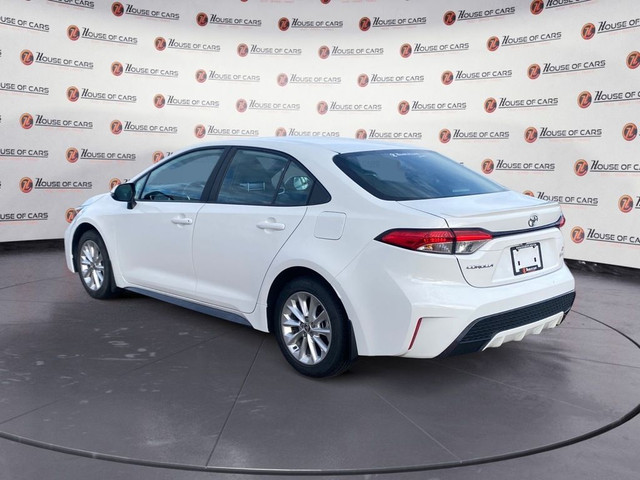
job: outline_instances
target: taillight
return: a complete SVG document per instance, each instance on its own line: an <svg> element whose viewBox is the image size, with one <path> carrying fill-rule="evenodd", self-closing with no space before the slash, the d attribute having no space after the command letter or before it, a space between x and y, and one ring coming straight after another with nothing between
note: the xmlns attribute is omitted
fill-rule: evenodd
<svg viewBox="0 0 640 480"><path fill-rule="evenodd" d="M559 219L556 223L555 226L558 228L560 228L564 226L566 222L565 216L561 214L561 215Z"/></svg>
<svg viewBox="0 0 640 480"><path fill-rule="evenodd" d="M430 229L426 230L404 229L396 229L384 233L375 239L384 243L416 251L447 254L472 254L494 237L489 232L479 229Z"/></svg>

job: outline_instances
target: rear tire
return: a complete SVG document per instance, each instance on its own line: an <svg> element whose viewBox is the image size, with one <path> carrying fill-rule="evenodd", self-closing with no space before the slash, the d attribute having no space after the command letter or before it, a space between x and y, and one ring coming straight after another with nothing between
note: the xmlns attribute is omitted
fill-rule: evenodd
<svg viewBox="0 0 640 480"><path fill-rule="evenodd" d="M287 360L297 371L306 376L319 378L339 375L349 368L352 362L351 354L351 329L342 305L332 291L312 278L303 277L294 280L284 286L277 298L274 311L274 330L279 347Z"/></svg>
<svg viewBox="0 0 640 480"><path fill-rule="evenodd" d="M76 265L76 269L81 280L82 285L90 296L96 299L105 299L113 297L117 291L109 256L105 245L100 235L95 230L90 230L81 235L75 255Z"/></svg>

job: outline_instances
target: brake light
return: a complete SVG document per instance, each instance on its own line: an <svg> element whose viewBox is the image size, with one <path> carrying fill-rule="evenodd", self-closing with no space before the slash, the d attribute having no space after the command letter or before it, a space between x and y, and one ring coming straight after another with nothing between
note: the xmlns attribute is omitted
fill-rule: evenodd
<svg viewBox="0 0 640 480"><path fill-rule="evenodd" d="M489 232L479 229L430 229L426 230L402 229L397 229L383 233L376 239L384 243L416 251L446 254L470 254L475 252L483 245L494 237Z"/></svg>
<svg viewBox="0 0 640 480"><path fill-rule="evenodd" d="M559 219L556 223L555 225L557 228L561 228L565 225L566 221L565 217L561 214L560 218Z"/></svg>

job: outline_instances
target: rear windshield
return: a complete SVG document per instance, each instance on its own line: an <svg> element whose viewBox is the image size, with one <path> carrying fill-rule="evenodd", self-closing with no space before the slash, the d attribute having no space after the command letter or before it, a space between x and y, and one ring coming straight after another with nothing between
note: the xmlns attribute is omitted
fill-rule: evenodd
<svg viewBox="0 0 640 480"><path fill-rule="evenodd" d="M434 152L422 150L386 150L361 152L337 155L334 159L335 164L357 184L373 195L381 199L394 201L426 199L472 195L504 191L504 188L446 157Z"/></svg>

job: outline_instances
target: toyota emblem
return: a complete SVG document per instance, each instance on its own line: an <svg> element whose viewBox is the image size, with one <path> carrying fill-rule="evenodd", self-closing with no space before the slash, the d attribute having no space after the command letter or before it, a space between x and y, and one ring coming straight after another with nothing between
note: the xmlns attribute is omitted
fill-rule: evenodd
<svg viewBox="0 0 640 480"><path fill-rule="evenodd" d="M539 220L537 215L534 214L529 218L528 223L529 227L534 227L538 221Z"/></svg>

